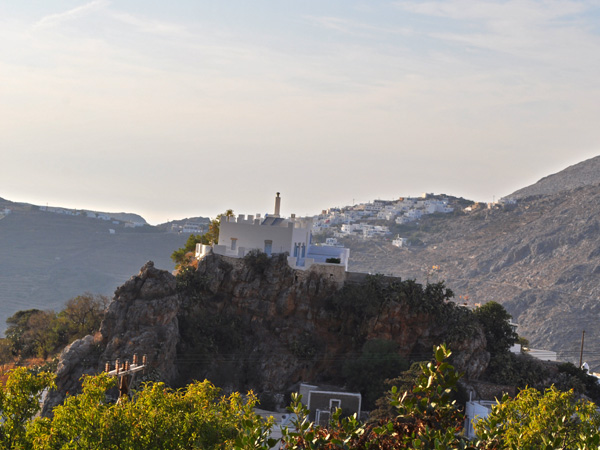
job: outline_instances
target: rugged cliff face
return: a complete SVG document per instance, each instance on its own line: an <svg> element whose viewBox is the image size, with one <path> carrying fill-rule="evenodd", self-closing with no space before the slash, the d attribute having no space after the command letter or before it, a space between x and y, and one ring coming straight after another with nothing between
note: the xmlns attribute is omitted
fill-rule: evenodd
<svg viewBox="0 0 600 450"><path fill-rule="evenodd" d="M430 358L433 345L446 341L455 353L454 364L470 378L477 378L485 369L489 359L483 334L469 311L448 301L449 293L441 285L433 285L425 289L413 282L356 275L347 277L334 269L299 271L291 269L284 258L259 256L239 260L210 254L201 261L197 271L186 271L177 278L167 272L156 269L151 262L116 291L98 335L75 342L62 353L58 373L59 392L49 398L48 407L60 401L65 392L76 392L80 374L102 370L106 361L130 359L134 353L148 355L151 376L178 386L193 380L207 378L228 389L280 395L298 381L345 384L341 368L345 361L356 356L367 340L383 339L395 342L399 351L406 359L421 360Z"/></svg>
<svg viewBox="0 0 600 450"><path fill-rule="evenodd" d="M176 290L175 278L168 272L154 268L153 262L149 262L143 266L138 275L133 277L115 291L114 297L108 308L99 333L76 341L63 350L60 356L56 381L58 390L50 392L45 402L43 411L46 415L54 406L62 402L66 393L75 393L80 390L80 376L97 373L104 369L105 362L110 362L113 366L116 359L132 361L132 354L147 355L151 362L149 375L158 379L169 380L175 378L176 370L173 364L176 357L176 347L179 339L177 314L179 310L180 300Z"/></svg>
<svg viewBox="0 0 600 450"><path fill-rule="evenodd" d="M282 392L295 382L305 381L343 383L341 368L345 360L357 354L366 340L381 339L393 341L398 345L399 352L408 359L429 359L434 343L449 342L457 351L456 361L468 376L478 377L487 362L484 339L479 328L468 329L474 324L460 323L460 318L451 321L450 315L459 309L445 302L443 289L428 293L427 298L419 298L420 287L410 284L393 288L398 279L377 280L371 279L347 280L343 288L341 281L330 273L311 271L302 272L290 269L284 259L272 258L261 268L246 261L211 255L200 262L194 286L205 280L203 287L194 295L184 295L180 317L181 340L178 349L180 377L182 384L198 374L237 387L252 388L260 392L267 391ZM204 330L203 337L198 334L198 325Z"/></svg>

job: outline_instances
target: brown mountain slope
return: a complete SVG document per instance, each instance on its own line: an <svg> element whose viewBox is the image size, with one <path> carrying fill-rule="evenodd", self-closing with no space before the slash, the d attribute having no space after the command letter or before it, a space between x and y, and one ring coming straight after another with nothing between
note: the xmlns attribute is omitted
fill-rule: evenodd
<svg viewBox="0 0 600 450"><path fill-rule="evenodd" d="M571 166L555 174L550 175L543 178L533 185L520 189L509 195L508 198L517 199L521 199L532 196L547 195L551 195L572 190L576 188L591 185L595 185L600 183L600 156L598 156Z"/></svg>
<svg viewBox="0 0 600 450"><path fill-rule="evenodd" d="M599 296L600 292L600 187L595 184L556 194L519 201L518 205L504 209L484 210L460 216L432 217L422 220L419 226L423 231L419 236L426 246L399 249L388 243L353 243L351 253L351 270L378 272L424 281L428 277L434 280L443 279L458 297L468 297L469 304L494 300L504 304L519 325L519 333L530 340L532 346L556 350L562 359L578 362L581 333L585 328L586 334L585 360L600 364L600 332L597 325L600 312ZM439 270L432 270L432 266L439 266Z"/></svg>

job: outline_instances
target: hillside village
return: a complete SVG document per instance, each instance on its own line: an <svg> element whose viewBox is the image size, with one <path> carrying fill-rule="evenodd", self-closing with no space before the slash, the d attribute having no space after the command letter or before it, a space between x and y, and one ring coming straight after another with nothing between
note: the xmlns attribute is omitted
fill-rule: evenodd
<svg viewBox="0 0 600 450"><path fill-rule="evenodd" d="M326 236L322 240L325 245L337 245L337 238L358 238L362 239L383 238L389 239L394 234L393 229L397 229L403 225L417 225L423 217L435 214L464 214L483 209L501 208L509 204L516 204L516 200L502 199L495 202L483 204L442 194L425 193L418 197L401 197L396 200L376 200L369 202L341 208L331 208L313 217L313 232L317 235ZM410 240L398 234L392 242L395 246L400 247L410 244Z"/></svg>
<svg viewBox="0 0 600 450"><path fill-rule="evenodd" d="M393 221L397 224L404 224L418 220L424 215L438 213L446 214L454 211L454 207L449 205L449 199L442 196L437 197L432 194L424 194L418 198L400 198L396 200L375 200L369 203L363 203L343 208L332 208L315 217L314 232L330 229L336 225L341 225L340 230L336 232L338 236L359 236L365 238L389 235L389 228L385 226L371 225L364 221Z"/></svg>

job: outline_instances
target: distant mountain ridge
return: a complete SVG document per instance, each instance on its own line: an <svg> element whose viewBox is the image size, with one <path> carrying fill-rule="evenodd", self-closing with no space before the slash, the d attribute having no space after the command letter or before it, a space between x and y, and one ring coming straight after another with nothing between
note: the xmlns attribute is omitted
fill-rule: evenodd
<svg viewBox="0 0 600 450"><path fill-rule="evenodd" d="M141 216L131 213L105 213L111 220L100 220L87 217L87 214L75 215L40 211L40 207L25 203L16 203L0 198L0 334L5 328L7 318L19 310L34 308L61 310L68 299L87 292L112 296L113 291L149 260L154 261L157 267L168 270L174 270L174 264L170 258L171 253L186 242L188 235L181 233L172 233L169 226L157 227L148 225ZM127 229L125 222L131 222L145 225ZM4 209L9 209L10 213L4 215Z"/></svg>
<svg viewBox="0 0 600 450"><path fill-rule="evenodd" d="M42 206L20 202L13 202L0 197L0 207L9 209L14 208L18 210L34 210L38 209L42 210L47 209L50 211L58 210L79 212L84 213L90 212L92 213L105 215L115 220L142 224L146 224L148 222L140 215L135 213L117 212L109 212L86 209L77 209L54 206Z"/></svg>
<svg viewBox="0 0 600 450"><path fill-rule="evenodd" d="M547 195L551 195L573 190L580 187L600 184L600 155L589 159L568 167L560 172L544 177L534 184L523 188L516 191L505 197L512 199L521 199L534 196Z"/></svg>

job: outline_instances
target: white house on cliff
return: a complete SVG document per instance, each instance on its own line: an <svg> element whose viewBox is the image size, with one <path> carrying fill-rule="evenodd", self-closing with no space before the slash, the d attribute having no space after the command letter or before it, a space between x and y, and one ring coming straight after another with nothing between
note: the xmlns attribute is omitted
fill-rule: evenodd
<svg viewBox="0 0 600 450"><path fill-rule="evenodd" d="M211 246L197 244L196 251L196 257L201 260L211 249L214 253L227 256L240 258L245 256L250 250L259 250L269 255L275 254L288 253L288 262L293 268L304 269L314 264L330 264L341 265L348 270L349 249L340 247L320 246L312 244L312 236L313 218L298 218L293 214L286 219L280 217L281 198L280 193L276 193L274 213L261 218L260 214L244 216L240 214L237 218L223 216L221 219L218 245Z"/></svg>

